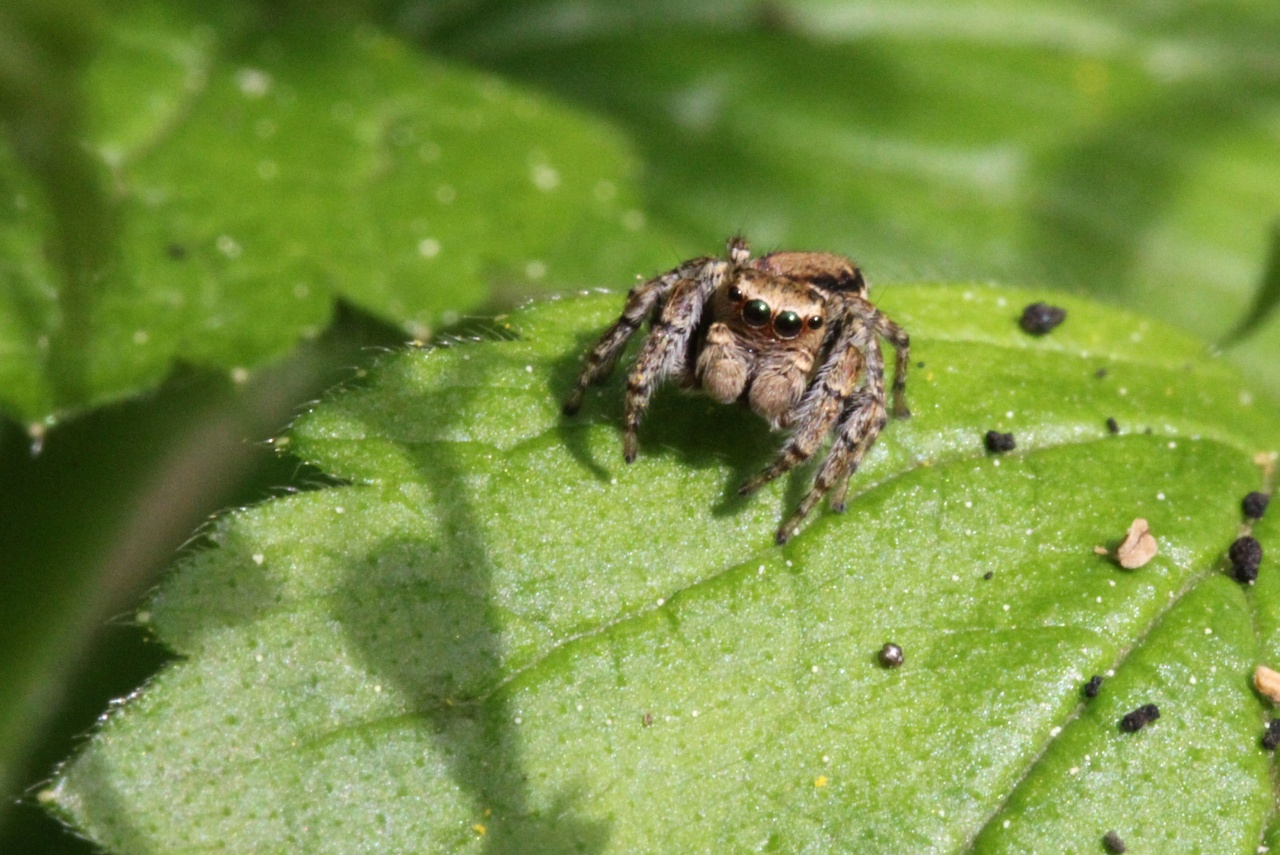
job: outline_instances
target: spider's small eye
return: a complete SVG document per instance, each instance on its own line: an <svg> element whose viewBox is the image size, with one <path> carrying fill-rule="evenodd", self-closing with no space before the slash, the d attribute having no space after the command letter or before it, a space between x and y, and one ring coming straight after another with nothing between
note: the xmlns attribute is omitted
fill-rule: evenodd
<svg viewBox="0 0 1280 855"><path fill-rule="evenodd" d="M813 330L821 327L823 323L823 318L820 316L814 316L809 319L808 323L809 329Z"/></svg>
<svg viewBox="0 0 1280 855"><path fill-rule="evenodd" d="M792 338L798 335L803 327L804 323L798 314L792 311L786 311L779 313L774 322L774 330L781 338Z"/></svg>
<svg viewBox="0 0 1280 855"><path fill-rule="evenodd" d="M766 302L762 300L756 299L746 303L742 311L742 315L747 324L751 326L758 327L766 325L772 317L772 311Z"/></svg>
<svg viewBox="0 0 1280 855"><path fill-rule="evenodd" d="M728 299L734 302L739 302L743 299L743 295L740 289L736 285L730 287L728 291Z"/></svg>

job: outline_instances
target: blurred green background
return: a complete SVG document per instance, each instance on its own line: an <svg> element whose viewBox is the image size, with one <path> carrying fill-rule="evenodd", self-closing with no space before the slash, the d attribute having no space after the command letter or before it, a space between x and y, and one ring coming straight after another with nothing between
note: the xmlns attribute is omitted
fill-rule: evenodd
<svg viewBox="0 0 1280 855"><path fill-rule="evenodd" d="M135 690L166 658L129 620L137 601L216 510L315 485L321 476L273 452L268 441L307 402L398 342L466 332L530 294L592 287L627 288L635 277L717 249L727 234L744 232L758 248L817 248L852 254L877 288L900 280L992 280L1089 294L1195 331L1280 398L1280 321L1268 310L1280 297L1275 221L1280 212L1280 5L1255 3L924 2L604 2L329 2L10 0L0 12L0 363L0 735L0 852L91 851L39 811L40 784L114 699Z"/></svg>

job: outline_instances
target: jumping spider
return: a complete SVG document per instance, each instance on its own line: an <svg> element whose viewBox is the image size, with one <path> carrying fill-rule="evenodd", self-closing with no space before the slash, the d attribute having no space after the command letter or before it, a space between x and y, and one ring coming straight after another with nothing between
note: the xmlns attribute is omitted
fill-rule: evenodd
<svg viewBox="0 0 1280 855"><path fill-rule="evenodd" d="M866 286L858 266L842 256L816 252L776 252L752 259L747 241L737 236L727 241L727 259L697 257L630 290L623 313L592 349L563 411L570 416L580 409L586 387L609 376L630 337L648 320L651 330L628 377L624 409L624 458L629 464L637 456L637 429L652 395L666 378L675 378L683 387L701 389L718 403L743 402L775 428L792 432L775 461L739 488L744 496L810 458L832 432L836 435L808 493L777 531L776 542L785 543L808 513L830 491L832 509L843 512L848 481L886 423L884 365L877 338L884 337L896 353L893 389L894 417L909 417L904 397L909 349L909 335L866 300Z"/></svg>

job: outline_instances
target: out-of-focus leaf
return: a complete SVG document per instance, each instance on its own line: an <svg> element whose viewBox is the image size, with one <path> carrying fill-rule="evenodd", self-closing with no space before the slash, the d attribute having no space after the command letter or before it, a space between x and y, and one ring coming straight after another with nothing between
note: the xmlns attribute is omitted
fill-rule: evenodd
<svg viewBox="0 0 1280 855"><path fill-rule="evenodd" d="M1267 710L1248 685L1254 663L1280 657L1280 578L1268 567L1255 587L1242 587L1224 573L1224 554L1240 527L1240 497L1266 482L1254 455L1280 447L1276 413L1256 400L1234 370L1170 327L1070 298L1066 324L1039 339L1017 328L1021 308L1039 294L977 286L888 288L878 303L913 334L912 419L891 424L856 477L847 514L820 513L786 548L772 546L774 526L805 488L810 469L742 501L735 487L775 453L779 441L745 411L675 394L660 395L641 435L641 458L624 467L619 450L620 378L591 396L576 420L559 415L582 350L621 307L618 294L542 302L506 319L511 338L389 356L363 386L319 404L290 434L293 450L349 484L280 500L223 518L211 536L214 546L187 559L142 615L183 658L115 712L44 798L108 851L511 852L806 851L1092 851L1116 828L1134 851L1253 853L1274 804L1269 757L1258 744ZM1160 554L1143 568L1125 572L1093 547L1114 546L1135 516L1149 520ZM1120 731L1119 717L1144 703L1158 703L1161 719L1137 734ZM986 429L1014 432L1017 451L994 457L982 448ZM907 664L889 671L875 663L886 640L903 646ZM1080 693L1091 674L1112 674L1094 702Z"/></svg>
<svg viewBox="0 0 1280 855"><path fill-rule="evenodd" d="M33 178L8 149L0 149L0 272L10 285L0 292L0 405L25 423L138 391L156 383L178 361L228 369L250 369L325 327L338 297L403 324L418 337L470 310L551 283L579 285L626 281L635 273L670 259L671 245L649 235L632 191L633 160L621 138L597 122L490 76L427 58L377 30L227 0L200 6L155 2L134 3L109 15L83 85L91 150L109 170L121 234L93 275L83 321L70 338L62 323L68 299L57 258L43 252L51 214L47 179ZM82 380L69 388L58 353L74 352ZM51 133L53 143L78 146L81 142Z"/></svg>
<svg viewBox="0 0 1280 855"><path fill-rule="evenodd" d="M429 36L432 46L532 83L612 118L634 138L646 158L650 209L709 241L740 228L768 247L833 249L855 255L875 280L927 277L1035 282L1099 296L1216 340L1238 325L1253 300L1280 192L1276 118L1280 96L1280 7L1243 0L1216 4L1119 2L1102 5L1059 0L899 3L892 0L697 0L643 4L540 1L491 5L489 13ZM1280 325L1268 326L1232 356L1266 388L1280 396Z"/></svg>

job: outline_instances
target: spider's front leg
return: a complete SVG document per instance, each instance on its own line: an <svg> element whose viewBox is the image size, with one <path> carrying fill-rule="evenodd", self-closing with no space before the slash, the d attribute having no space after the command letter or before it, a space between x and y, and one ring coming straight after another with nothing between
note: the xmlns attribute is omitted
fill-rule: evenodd
<svg viewBox="0 0 1280 855"><path fill-rule="evenodd" d="M785 543L808 514L830 490L832 509L843 513L849 480L887 422L885 399L883 359L873 338L865 351L867 380L864 388L845 402L844 413L836 430L836 435L830 450L820 466L813 485L798 507L783 523L776 535L777 544Z"/></svg>
<svg viewBox="0 0 1280 855"><path fill-rule="evenodd" d="M574 415L580 410L587 387L604 379L611 373L629 340L645 321L656 313L658 307L680 280L682 271L678 268L636 286L629 291L623 312L588 353L586 363L562 409L566 415Z"/></svg>
<svg viewBox="0 0 1280 855"><path fill-rule="evenodd" d="M778 456L770 465L739 487L739 495L745 496L808 460L828 437L840 416L846 400L852 394L863 364L863 358L855 342L864 339L865 335L845 340L836 346L814 379L799 406L799 413L795 420L796 428Z"/></svg>
<svg viewBox="0 0 1280 855"><path fill-rule="evenodd" d="M654 392L666 378L686 371L690 343L699 326L707 299L721 283L732 264L723 261L707 260L677 283L653 324L650 336L645 340L632 371L628 377L624 408L624 459L629 463L635 460L638 449L637 432L644 412Z"/></svg>

